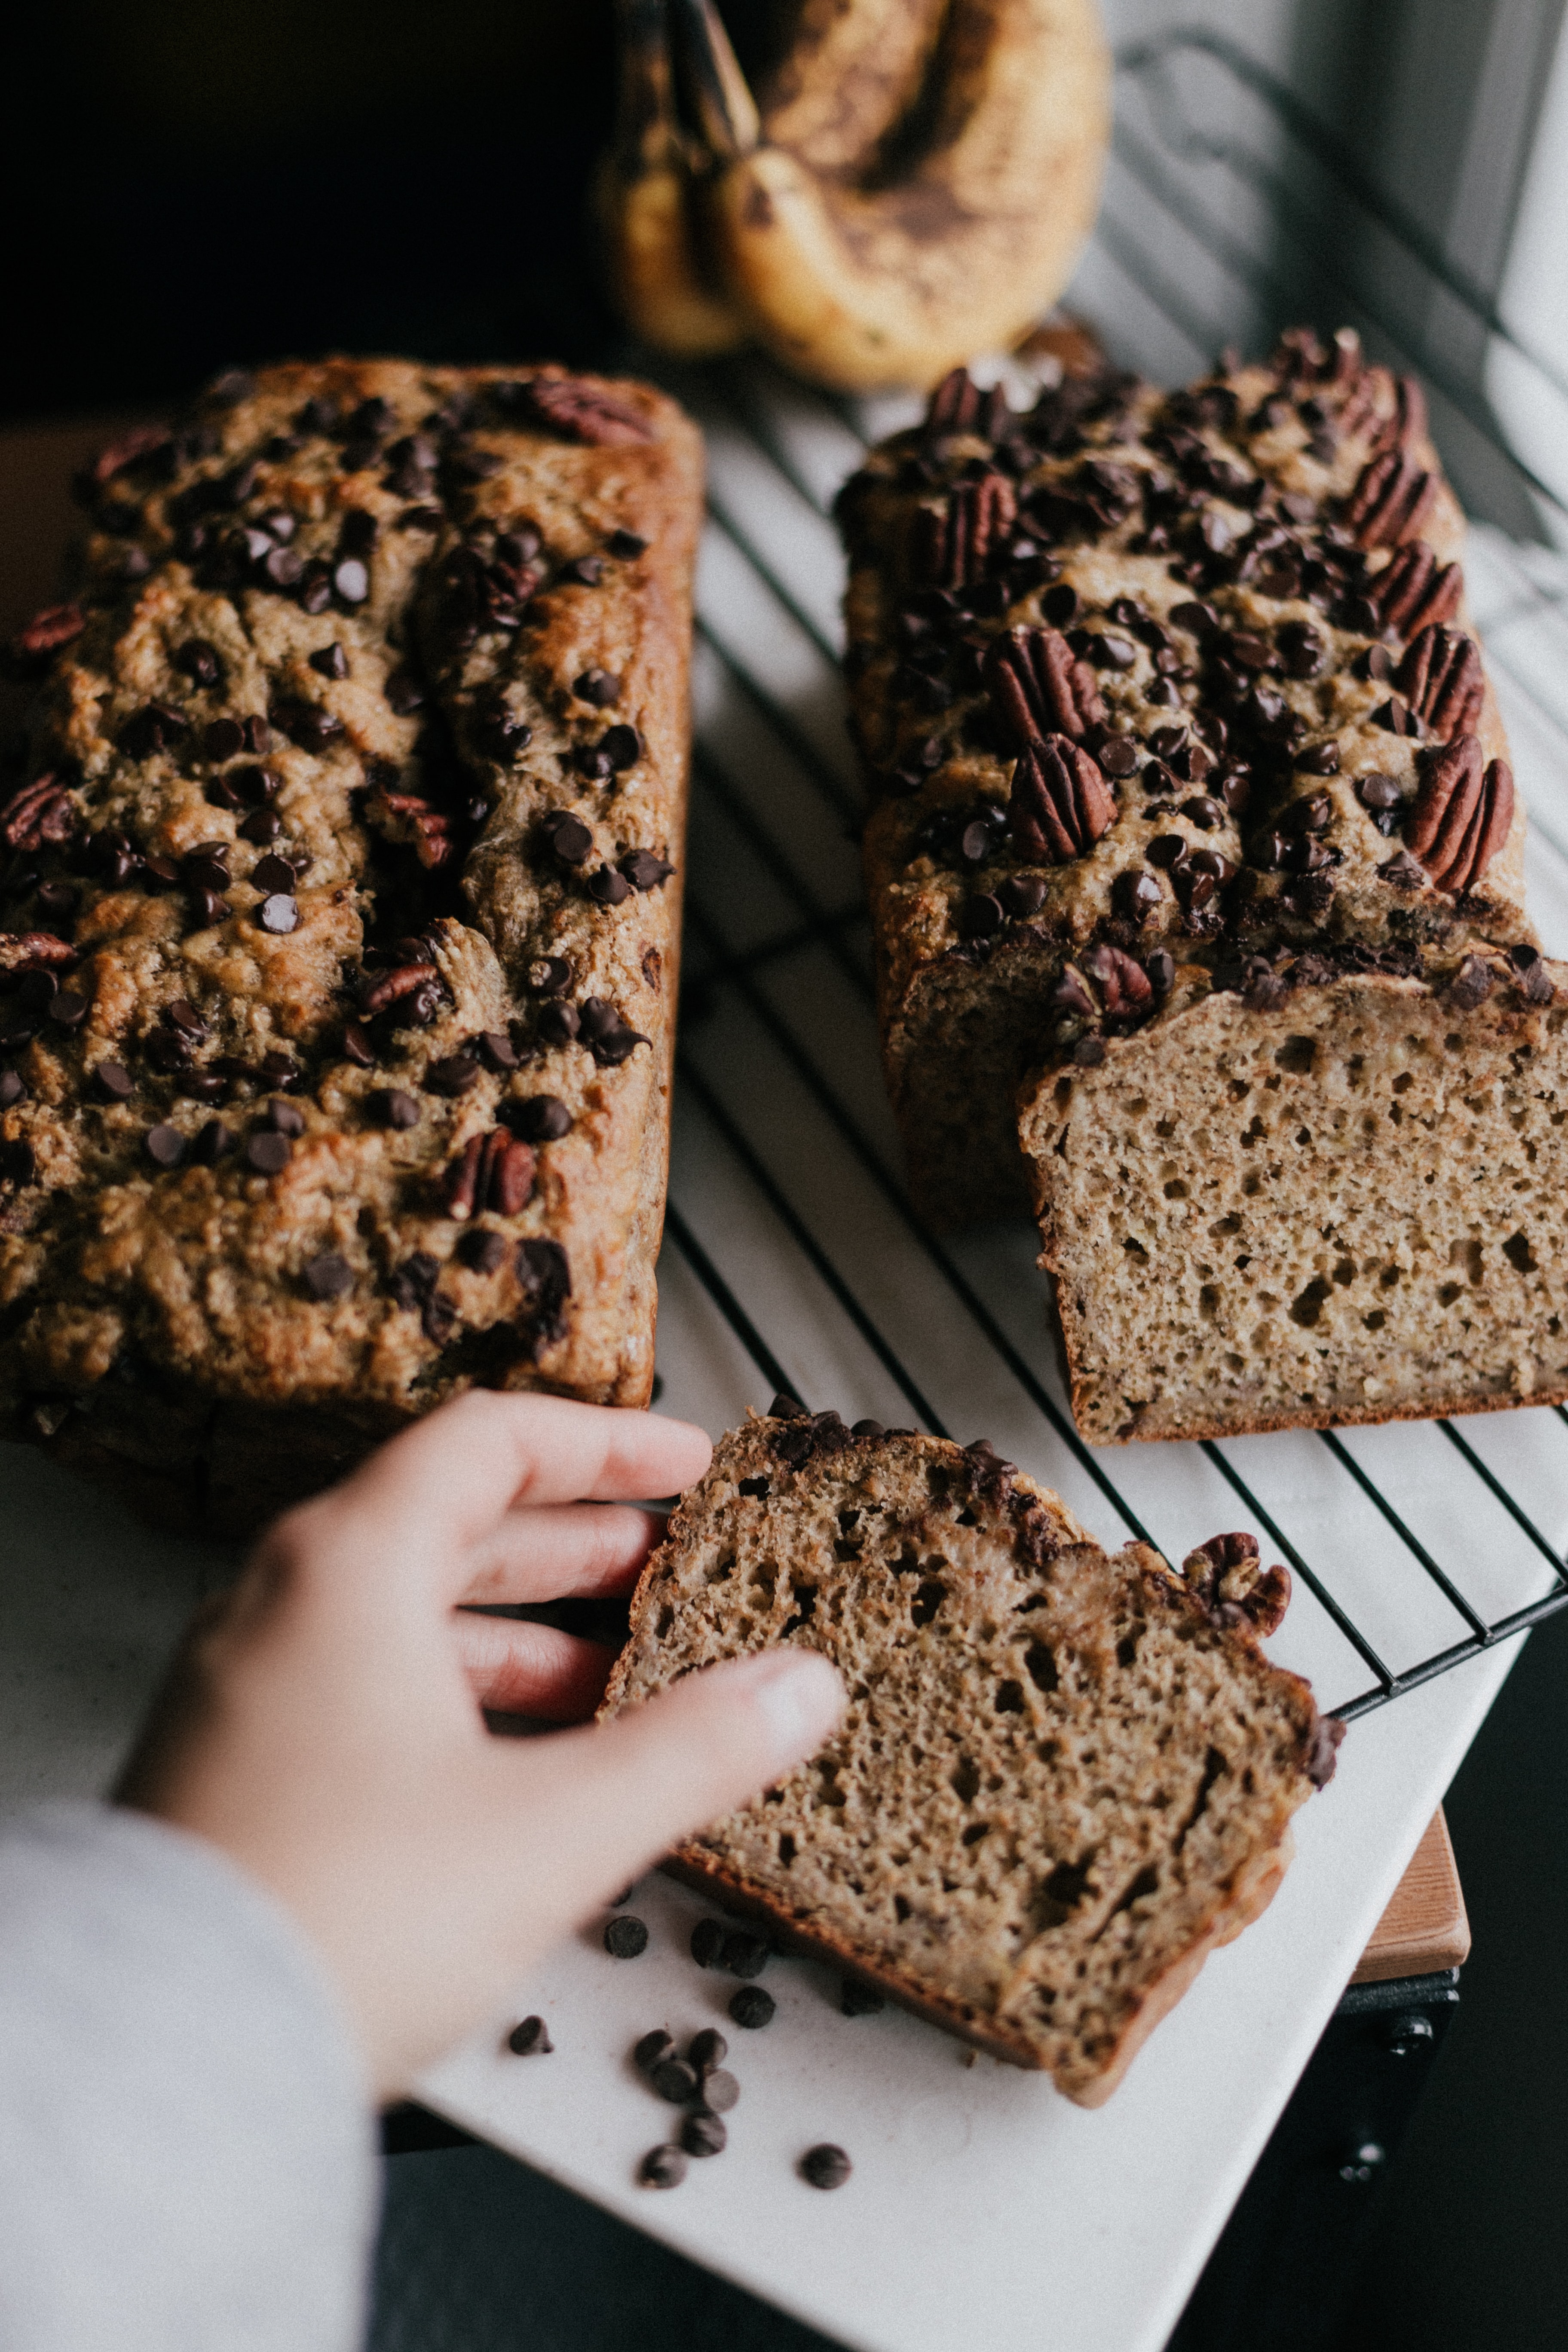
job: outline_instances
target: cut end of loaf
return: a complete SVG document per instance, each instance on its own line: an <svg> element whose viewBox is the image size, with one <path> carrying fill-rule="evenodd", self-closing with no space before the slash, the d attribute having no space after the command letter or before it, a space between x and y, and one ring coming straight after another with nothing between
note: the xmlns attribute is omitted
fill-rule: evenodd
<svg viewBox="0 0 1568 2352"><path fill-rule="evenodd" d="M1016 2063L1046 2069L1070 2098L1096 2105L1212 1949L1262 1909L1283 1872L1290 1815L1331 1769L1334 1742L1300 1679L1268 1664L1257 1639L1284 1605L1247 1538L1221 1538L1177 1571L1141 1543L1108 1556L1060 1503L992 1452L910 1433L853 1435L834 1414L758 1418L721 1441L708 1475L681 1503L637 1590L630 1640L611 1681L605 1713L640 1703L691 1669L783 1643L815 1647L843 1672L849 1706L836 1738L776 1788L681 1847L673 1864L727 1901L772 1918L805 1948L854 1970L918 2012Z"/></svg>

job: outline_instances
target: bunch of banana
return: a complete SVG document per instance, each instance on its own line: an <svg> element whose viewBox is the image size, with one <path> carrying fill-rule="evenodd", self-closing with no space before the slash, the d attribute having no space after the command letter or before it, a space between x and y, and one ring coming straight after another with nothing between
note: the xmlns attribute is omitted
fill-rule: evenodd
<svg viewBox="0 0 1568 2352"><path fill-rule="evenodd" d="M614 286L630 323L652 345L689 358L757 341L797 374L840 391L928 386L973 354L1016 342L1059 294L1094 218L1109 122L1110 65L1093 0L793 0L781 56L751 93L712 0L619 0L622 88L617 140L600 177L600 205Z"/></svg>

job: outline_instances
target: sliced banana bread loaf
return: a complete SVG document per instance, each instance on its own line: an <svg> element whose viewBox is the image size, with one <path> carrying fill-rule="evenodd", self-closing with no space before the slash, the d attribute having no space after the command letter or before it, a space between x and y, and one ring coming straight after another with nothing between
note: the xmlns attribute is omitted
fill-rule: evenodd
<svg viewBox="0 0 1568 2352"><path fill-rule="evenodd" d="M1169 992L1176 962L1343 944L1441 950L1534 940L1523 909L1522 824L1498 710L1464 612L1460 517L1428 436L1419 387L1365 362L1348 331L1327 343L1296 331L1266 364L1228 366L1173 394L1111 372L1069 377L1023 415L958 373L937 391L924 423L877 447L839 501L852 565L846 605L854 725L873 801L864 835L885 1062L917 1202L931 1223L949 1225L1026 1205L1012 1099L1017 1080L1091 1004L1086 972L1118 1019L1147 1018Z"/></svg>
<svg viewBox="0 0 1568 2352"><path fill-rule="evenodd" d="M1090 1440L1215 1436L1270 1428L1443 1414L1568 1398L1568 971L1525 947L1446 960L1340 950L1183 969L1155 1017L1122 1035L1101 1019L1022 1090L1020 1123L1061 1317L1077 1424Z"/></svg>
<svg viewBox="0 0 1568 2352"><path fill-rule="evenodd" d="M538 368L457 370L342 358L222 379L181 418L106 448L80 484L89 522L76 595L24 630L14 656L38 681L19 765L0 788L0 1424L121 1486L144 1509L187 1523L242 1528L335 1475L364 1447L462 1385L536 1386L605 1402L645 1403L653 1376L654 1265L662 1219L687 766L690 577L700 505L700 441L675 404L649 388Z"/></svg>
<svg viewBox="0 0 1568 2352"><path fill-rule="evenodd" d="M1227 1534L1191 1555L1179 1573L1145 1545L1106 1555L1060 1503L992 1451L804 1412L782 1400L720 1443L708 1475L680 1503L636 1591L630 1636L604 1705L613 1715L698 1665L783 1642L816 1646L841 1666L850 1696L844 1725L828 1747L762 1799L680 1847L670 1866L976 2044L1026 2066L1045 2068L1078 2103L1098 2105L1214 1949L1258 1916L1289 1860L1289 1818L1331 1771L1341 1725L1319 1717L1305 1682L1267 1663L1258 1642L1283 1616L1289 1577L1261 1566L1251 1538Z"/></svg>

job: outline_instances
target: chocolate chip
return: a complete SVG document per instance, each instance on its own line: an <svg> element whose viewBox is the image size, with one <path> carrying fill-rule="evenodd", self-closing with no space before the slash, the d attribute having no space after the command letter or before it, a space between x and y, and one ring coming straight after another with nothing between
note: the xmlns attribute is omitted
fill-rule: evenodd
<svg viewBox="0 0 1568 2352"><path fill-rule="evenodd" d="M734 2074L718 2066L702 2070L701 2094L706 2105L716 2115L730 2112L739 2101L740 2086Z"/></svg>
<svg viewBox="0 0 1568 2352"><path fill-rule="evenodd" d="M775 1394L768 1407L768 1417L787 1420L796 1420L808 1417L806 1408L799 1399L781 1391Z"/></svg>
<svg viewBox="0 0 1568 2352"><path fill-rule="evenodd" d="M341 602L351 608L365 603L369 593L369 575L365 563L357 557L348 557L338 562L331 572L332 591Z"/></svg>
<svg viewBox="0 0 1568 2352"><path fill-rule="evenodd" d="M531 964L526 976L529 988L535 994L543 997L557 997L570 986L573 977L573 966L563 958L543 958Z"/></svg>
<svg viewBox="0 0 1568 2352"><path fill-rule="evenodd" d="M1161 902L1162 895L1158 884L1152 876L1139 869L1129 869L1118 876L1112 887L1112 898L1119 911L1128 919L1140 925L1149 918Z"/></svg>
<svg viewBox="0 0 1568 2352"><path fill-rule="evenodd" d="M468 1092L478 1080L480 1074L479 1062L468 1054L438 1058L427 1065L424 1076L424 1084L428 1089L445 1097L455 1098Z"/></svg>
<svg viewBox="0 0 1568 2352"><path fill-rule="evenodd" d="M1340 757L1338 741L1331 739L1295 755L1294 765L1301 772L1317 776L1330 776L1339 773Z"/></svg>
<svg viewBox="0 0 1568 2352"><path fill-rule="evenodd" d="M292 1143L287 1136L269 1129L260 1129L251 1134L245 1146L246 1159L254 1170L267 1175L277 1175L287 1166L291 1156Z"/></svg>
<svg viewBox="0 0 1568 2352"><path fill-rule="evenodd" d="M974 893L952 908L955 927L963 938L987 938L1002 928L1005 920L1005 911L998 897L989 893Z"/></svg>
<svg viewBox="0 0 1568 2352"><path fill-rule="evenodd" d="M685 2122L681 2135L681 2145L691 2157L701 2158L721 2153L727 2144L727 2128L717 2114L700 2106Z"/></svg>
<svg viewBox="0 0 1568 2352"><path fill-rule="evenodd" d="M173 666L192 680L197 688L209 688L221 685L224 676L223 665L216 650L209 642L194 638L183 644L172 656Z"/></svg>
<svg viewBox="0 0 1568 2352"><path fill-rule="evenodd" d="M47 1009L47 1017L53 1024L68 1029L78 1026L86 1020L90 1008L87 999L72 992L59 990L51 997Z"/></svg>
<svg viewBox="0 0 1568 2352"><path fill-rule="evenodd" d="M548 1045L563 1045L578 1038L581 1017L575 1006L557 1000L545 1003L538 1018L537 1028L540 1038Z"/></svg>
<svg viewBox="0 0 1568 2352"><path fill-rule="evenodd" d="M505 1106L506 1122L523 1140L535 1145L561 1139L571 1130L574 1122L566 1105L558 1098L548 1095L538 1095Z"/></svg>
<svg viewBox="0 0 1568 2352"><path fill-rule="evenodd" d="M648 2071L652 2085L659 2096L671 2104L683 2105L696 2095L699 2088L699 2080L696 2069L675 2055L669 2055L650 2065Z"/></svg>
<svg viewBox="0 0 1568 2352"><path fill-rule="evenodd" d="M584 745L577 748L573 754L573 763L577 772L590 781L605 783L614 772L608 753L599 746Z"/></svg>
<svg viewBox="0 0 1568 2352"><path fill-rule="evenodd" d="M1079 1038L1072 1050L1072 1059L1078 1066L1088 1067L1097 1066L1104 1062L1106 1050L1103 1039L1094 1034Z"/></svg>
<svg viewBox="0 0 1568 2352"><path fill-rule="evenodd" d="M206 1122L198 1132L192 1148L192 1158L197 1163L209 1166L216 1164L234 1149L235 1138L220 1121L214 1119Z"/></svg>
<svg viewBox="0 0 1568 2352"><path fill-rule="evenodd" d="M309 656L310 667L324 677L334 679L343 679L349 676L349 665L342 646L335 642L316 651Z"/></svg>
<svg viewBox="0 0 1568 2352"><path fill-rule="evenodd" d="M621 560L634 560L645 551L648 543L646 539L629 530L618 529L611 534L606 544L611 554Z"/></svg>
<svg viewBox="0 0 1568 2352"><path fill-rule="evenodd" d="M0 1177L18 1184L26 1184L32 1182L36 1171L36 1159L32 1146L23 1139L0 1141Z"/></svg>
<svg viewBox="0 0 1568 2352"><path fill-rule="evenodd" d="M147 1154L160 1166L170 1170L179 1164L185 1150L185 1139L179 1129L166 1123L161 1123L151 1129L144 1139Z"/></svg>
<svg viewBox="0 0 1568 2352"><path fill-rule="evenodd" d="M230 718L220 718L210 722L204 730L201 741L202 755L210 761L223 761L237 756L245 747L245 739L239 724Z"/></svg>
<svg viewBox="0 0 1568 2352"><path fill-rule="evenodd" d="M271 934L281 935L290 933L298 927L300 917L297 904L293 897L284 890L268 896L258 909L258 919L262 929Z"/></svg>
<svg viewBox="0 0 1568 2352"><path fill-rule="evenodd" d="M840 2011L847 2018L880 2013L886 2007L885 1996L881 1992L853 1979L844 1978L840 1986Z"/></svg>
<svg viewBox="0 0 1568 2352"><path fill-rule="evenodd" d="M1037 874L1014 875L999 884L995 895L1008 916L1025 920L1037 913L1044 903L1048 887L1044 878Z"/></svg>
<svg viewBox="0 0 1568 2352"><path fill-rule="evenodd" d="M686 2178L689 2167L687 2157L679 2147L668 2144L654 2147L644 2157L639 2167L638 2179L642 2184L658 2189L670 2189L680 2184Z"/></svg>
<svg viewBox="0 0 1568 2352"><path fill-rule="evenodd" d="M0 1070L0 1109L5 1109L26 1098L28 1090L19 1073L13 1069Z"/></svg>
<svg viewBox="0 0 1568 2352"><path fill-rule="evenodd" d="M1175 970L1174 959L1169 951L1157 948L1143 959L1144 970L1156 996L1162 998L1169 996L1174 984Z"/></svg>
<svg viewBox="0 0 1568 2352"><path fill-rule="evenodd" d="M611 728L601 740L598 749L608 760L613 770L617 772L630 769L643 755L644 746L638 731L628 723Z"/></svg>
<svg viewBox="0 0 1568 2352"><path fill-rule="evenodd" d="M593 835L588 826L575 816L564 815L556 819L549 828L548 837L554 855L563 863L574 866L582 864L593 848Z"/></svg>
<svg viewBox="0 0 1568 2352"><path fill-rule="evenodd" d="M110 1101L122 1102L128 1099L133 1091L133 1081L122 1064L110 1060L100 1064L93 1072L94 1080L102 1095ZM0 1108L5 1105L4 1079L15 1075L6 1073L0 1076Z"/></svg>
<svg viewBox="0 0 1568 2352"><path fill-rule="evenodd" d="M530 2015L515 2026L508 2037L508 2048L517 2055L551 2054L554 2047L544 2021L539 2015Z"/></svg>
<svg viewBox="0 0 1568 2352"><path fill-rule="evenodd" d="M424 705L426 698L425 688L407 668L398 667L388 676L384 688L384 698L394 713L400 716L411 715Z"/></svg>
<svg viewBox="0 0 1568 2352"><path fill-rule="evenodd" d="M1406 795L1395 778L1378 772L1372 772L1358 779L1355 787L1358 797L1368 809L1379 811L1392 810L1401 805Z"/></svg>
<svg viewBox="0 0 1568 2352"><path fill-rule="evenodd" d="M266 1114L273 1129L277 1132L296 1139L304 1132L305 1123L304 1114L300 1108L275 1096L266 1106Z"/></svg>
<svg viewBox="0 0 1568 2352"><path fill-rule="evenodd" d="M776 2011L776 2005L772 1996L761 1985L742 1984L729 2002L729 2013L736 2024L744 2030L761 2030L770 2024Z"/></svg>
<svg viewBox="0 0 1568 2352"><path fill-rule="evenodd" d="M720 2064L728 2053L728 2044L724 2036L715 2027L700 2030L693 2038L687 2053L689 2062L702 2074L706 2074Z"/></svg>
<svg viewBox="0 0 1568 2352"><path fill-rule="evenodd" d="M605 1927L603 1940L605 1950L617 1959L628 1959L640 1956L647 1948L649 1938L647 1925L633 1915L624 1914L612 1918Z"/></svg>
<svg viewBox="0 0 1568 2352"><path fill-rule="evenodd" d="M473 1042L488 1069L499 1073L517 1070L520 1058L509 1034L505 1032L485 1032L479 1034Z"/></svg>
<svg viewBox="0 0 1568 2352"><path fill-rule="evenodd" d="M353 1287L353 1273L346 1259L334 1252L319 1255L304 1267L304 1281L312 1297L321 1301L327 1301L342 1297Z"/></svg>
<svg viewBox="0 0 1568 2352"><path fill-rule="evenodd" d="M266 856L257 862L247 878L254 888L266 894L278 893L288 895L292 892L297 878L293 867L278 856Z"/></svg>
<svg viewBox="0 0 1568 2352"><path fill-rule="evenodd" d="M676 2057L676 2043L667 2029L659 2028L644 2034L636 2044L632 2054L636 2063L643 2072L650 2074L663 2063Z"/></svg>
<svg viewBox="0 0 1568 2352"><path fill-rule="evenodd" d="M689 1946L691 1956L699 1967L707 1969L716 1965L724 1948L725 1931L719 1922L711 1919L702 1919L697 1923L691 1934Z"/></svg>
<svg viewBox="0 0 1568 2352"><path fill-rule="evenodd" d="M586 886L589 897L598 905L612 908L625 903L632 894L632 886L626 878L613 867L602 866L590 877Z"/></svg>
<svg viewBox="0 0 1568 2352"><path fill-rule="evenodd" d="M633 888L640 892L649 891L666 880L676 869L671 863L646 848L638 848L626 853L619 861L619 869Z"/></svg>
<svg viewBox="0 0 1568 2352"><path fill-rule="evenodd" d="M1461 1011L1474 1010L1490 995L1496 976L1491 968L1482 958L1473 955L1467 958L1449 984L1447 993L1449 1001Z"/></svg>
<svg viewBox="0 0 1568 2352"><path fill-rule="evenodd" d="M1207 795L1197 795L1180 803L1179 813L1203 830L1213 830L1224 824L1226 812L1222 804Z"/></svg>
<svg viewBox="0 0 1568 2352"><path fill-rule="evenodd" d="M37 900L39 911L53 922L68 921L74 914L79 902L79 891L73 886L60 882L48 882L41 885L37 891Z"/></svg>
<svg viewBox="0 0 1568 2352"><path fill-rule="evenodd" d="M603 560L595 556L587 556L568 562L563 566L561 577L563 582L592 586L599 585L603 576Z"/></svg>
<svg viewBox="0 0 1568 2352"><path fill-rule="evenodd" d="M738 1931L727 1936L719 1965L728 1972L745 1979L752 1979L762 1974L769 1956L769 1948L764 1938L745 1931Z"/></svg>
<svg viewBox="0 0 1568 2352"><path fill-rule="evenodd" d="M616 700L620 691L620 681L601 668L590 668L579 676L574 683L573 692L575 696L599 709L608 708Z"/></svg>
<svg viewBox="0 0 1568 2352"><path fill-rule="evenodd" d="M469 1227L459 1238L456 1253L462 1262L484 1276L492 1276L500 1270L508 1254L508 1245L504 1237L493 1229Z"/></svg>
<svg viewBox="0 0 1568 2352"><path fill-rule="evenodd" d="M1393 677L1394 664L1388 649L1381 645L1373 645L1363 649L1352 665L1353 675L1365 681L1385 683Z"/></svg>
<svg viewBox="0 0 1568 2352"><path fill-rule="evenodd" d="M847 2180L852 2171L851 2160L844 2149L835 2144L823 2143L809 2149L801 2159L799 2168L802 2177L815 2188L825 2190L836 2189Z"/></svg>
<svg viewBox="0 0 1568 2352"><path fill-rule="evenodd" d="M297 601L307 614L317 616L328 608L331 596L331 568L323 561L318 559L306 564L297 589Z"/></svg>
<svg viewBox="0 0 1568 2352"><path fill-rule="evenodd" d="M1104 741L1096 757L1104 774L1119 779L1131 776L1136 765L1136 746L1132 738L1125 736L1110 736Z"/></svg>

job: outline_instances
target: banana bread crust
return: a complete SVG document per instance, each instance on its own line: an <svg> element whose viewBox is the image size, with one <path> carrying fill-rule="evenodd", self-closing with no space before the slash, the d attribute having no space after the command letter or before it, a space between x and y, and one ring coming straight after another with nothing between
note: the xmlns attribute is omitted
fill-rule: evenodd
<svg viewBox="0 0 1568 2352"><path fill-rule="evenodd" d="M537 1388L621 1405L647 1402L667 1150L688 759L690 583L701 497L700 438L673 403L646 386L542 368L458 370L337 358L219 380L175 425L106 450L82 485L89 520L73 601L24 631L16 656L41 677L0 820L10 854L0 948L0 1408L7 1429L121 1486L142 1508L178 1523L241 1529L340 1472L370 1445L466 1384Z"/></svg>

